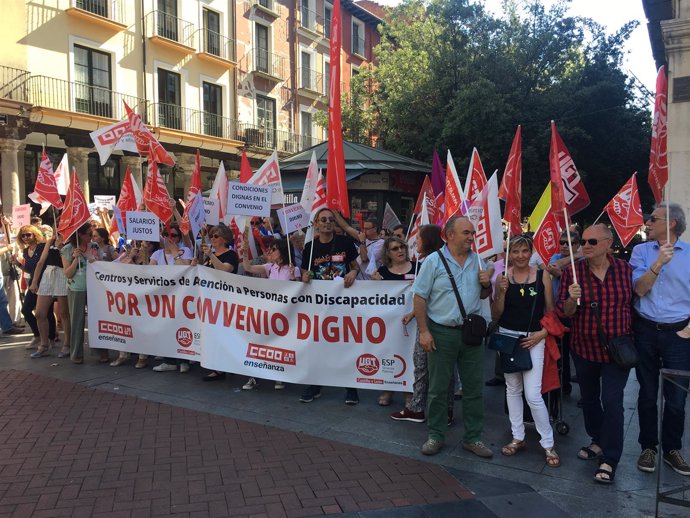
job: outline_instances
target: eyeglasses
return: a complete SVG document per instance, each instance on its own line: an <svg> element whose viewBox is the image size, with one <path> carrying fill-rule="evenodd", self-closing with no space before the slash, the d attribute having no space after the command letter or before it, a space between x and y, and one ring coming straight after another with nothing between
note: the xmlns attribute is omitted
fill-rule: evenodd
<svg viewBox="0 0 690 518"><path fill-rule="evenodd" d="M219 235L215 234L213 235L209 235L210 239L216 239L222 237Z"/></svg>
<svg viewBox="0 0 690 518"><path fill-rule="evenodd" d="M652 223L656 223L658 221L666 221L667 218L663 218L656 216L653 215L649 217L649 221Z"/></svg>
<svg viewBox="0 0 690 518"><path fill-rule="evenodd" d="M561 246L566 246L570 243L566 240L562 240L559 242ZM571 243L574 245L579 243L580 242L575 240Z"/></svg>
<svg viewBox="0 0 690 518"><path fill-rule="evenodd" d="M404 245L400 245L400 246L391 247L387 250L390 252L397 252L401 250L404 250L408 247Z"/></svg>
<svg viewBox="0 0 690 518"><path fill-rule="evenodd" d="M335 222L335 218L333 217L323 217L319 218L320 222L324 223L329 222Z"/></svg>
<svg viewBox="0 0 690 518"><path fill-rule="evenodd" d="M592 238L588 239L583 239L583 244L588 244L592 246L596 246L600 241L605 240L612 239L610 238L603 238L601 239Z"/></svg>
<svg viewBox="0 0 690 518"><path fill-rule="evenodd" d="M20 235L21 238L29 238L34 236L34 234L30 233L25 233Z"/></svg>

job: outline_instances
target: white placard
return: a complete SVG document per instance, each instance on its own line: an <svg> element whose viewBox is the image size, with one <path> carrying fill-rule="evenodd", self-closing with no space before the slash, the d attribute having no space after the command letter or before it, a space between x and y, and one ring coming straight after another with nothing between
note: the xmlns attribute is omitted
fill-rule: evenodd
<svg viewBox="0 0 690 518"><path fill-rule="evenodd" d="M219 224L220 211L219 202L221 201L216 198L208 198L204 197L203 199L204 203L205 219L207 225L211 226L215 226Z"/></svg>
<svg viewBox="0 0 690 518"><path fill-rule="evenodd" d="M249 184L244 184L237 182L231 182L229 185L227 210L228 214L251 216L269 216L271 207L271 187Z"/></svg>
<svg viewBox="0 0 690 518"><path fill-rule="evenodd" d="M15 205L12 210L13 227L18 228L26 225L30 225L31 221L31 204L24 204L22 205Z"/></svg>
<svg viewBox="0 0 690 518"><path fill-rule="evenodd" d="M126 218L127 239L133 240L160 241L160 220L156 215L150 212L142 211L127 211Z"/></svg>
<svg viewBox="0 0 690 518"><path fill-rule="evenodd" d="M122 212L117 206L113 206L113 215L118 228L118 232L122 235L126 236L127 233L125 223L122 217Z"/></svg>
<svg viewBox="0 0 690 518"><path fill-rule="evenodd" d="M309 225L309 218L302 205L298 203L284 208L277 209L277 216L282 229L288 234L300 230Z"/></svg>
<svg viewBox="0 0 690 518"><path fill-rule="evenodd" d="M99 208L104 208L108 210L112 210L112 209L116 204L116 195L93 195L95 205Z"/></svg>

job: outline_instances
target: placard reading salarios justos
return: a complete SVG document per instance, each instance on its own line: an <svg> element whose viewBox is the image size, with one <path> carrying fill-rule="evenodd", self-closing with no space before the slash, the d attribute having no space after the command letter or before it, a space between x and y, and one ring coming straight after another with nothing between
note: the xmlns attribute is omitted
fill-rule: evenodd
<svg viewBox="0 0 690 518"><path fill-rule="evenodd" d="M402 319L412 306L409 282L378 281L357 281L347 290L340 281L313 281L308 284L243 277L203 267L181 266L137 266L97 262L88 265L87 285L89 301L89 342L92 346L160 356L192 359L211 369L296 383L411 391L413 365L412 360L416 322L403 326Z"/></svg>

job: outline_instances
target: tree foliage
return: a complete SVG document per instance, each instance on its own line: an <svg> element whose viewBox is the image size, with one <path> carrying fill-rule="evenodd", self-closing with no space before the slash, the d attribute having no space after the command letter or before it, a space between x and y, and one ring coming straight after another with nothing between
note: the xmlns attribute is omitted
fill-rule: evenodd
<svg viewBox="0 0 690 518"><path fill-rule="evenodd" d="M649 153L650 115L647 108L649 100L637 97L635 88L621 66L625 43L637 22L628 23L611 36L591 19L568 16L568 0L563 0L547 10L541 0L504 0L502 15L493 17L481 5L468 0L408 0L392 10L381 28L382 40L376 49L377 67L364 71L352 89L352 101L344 118L345 132L360 142L376 135L380 146L416 159L429 160L434 148L443 156L449 148L463 177L473 147L477 147L488 175L496 169L502 172L517 124L523 128L523 206L530 210L548 181L548 153L550 141L550 120L555 120L559 131L569 149L590 193L592 205L584 215L590 222L636 169L641 173L639 182L643 195L648 195L645 178Z"/></svg>

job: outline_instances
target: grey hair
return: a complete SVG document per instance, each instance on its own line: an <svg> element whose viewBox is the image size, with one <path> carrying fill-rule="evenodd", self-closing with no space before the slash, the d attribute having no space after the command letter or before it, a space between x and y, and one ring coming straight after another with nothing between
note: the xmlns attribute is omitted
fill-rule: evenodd
<svg viewBox="0 0 690 518"><path fill-rule="evenodd" d="M676 225L673 231L676 236L679 237L686 231L686 219L684 211L680 204L676 203L670 203L663 202L655 206L655 208L659 208L666 209L667 213L667 217L669 221L676 221Z"/></svg>
<svg viewBox="0 0 690 518"><path fill-rule="evenodd" d="M610 227L607 225L603 223L598 223L593 225L592 225L588 228L599 228L604 233L605 237L613 240L614 235Z"/></svg>
<svg viewBox="0 0 690 518"><path fill-rule="evenodd" d="M443 229L444 236L448 236L448 233L452 230L454 226L456 221L460 219L465 219L468 221L470 221L468 217L466 216L462 216L454 215L449 218L446 222Z"/></svg>

